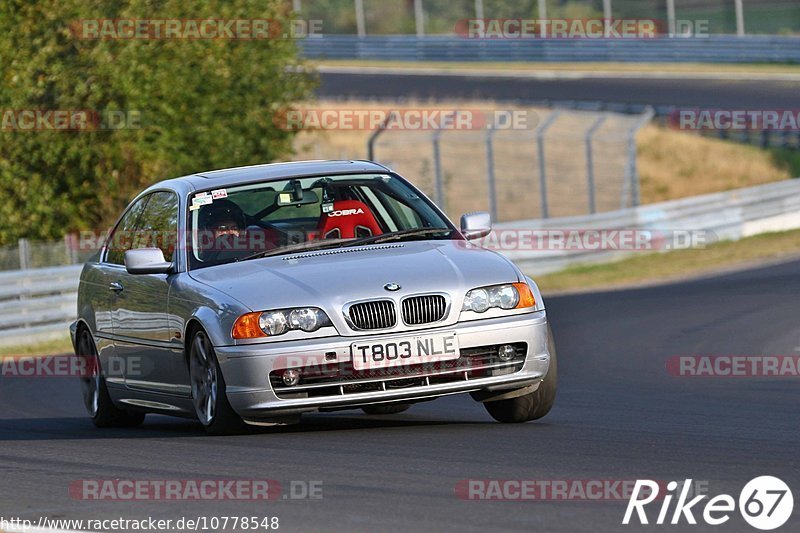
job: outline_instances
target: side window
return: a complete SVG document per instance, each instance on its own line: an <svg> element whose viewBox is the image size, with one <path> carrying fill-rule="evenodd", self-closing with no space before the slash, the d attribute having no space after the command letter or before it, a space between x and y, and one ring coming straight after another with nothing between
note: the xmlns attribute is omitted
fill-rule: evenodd
<svg viewBox="0 0 800 533"><path fill-rule="evenodd" d="M124 252L133 248L133 242L136 236L136 231L139 220L150 196L150 194L138 200L125 214L115 229L107 244L107 253L105 263L124 265Z"/></svg>
<svg viewBox="0 0 800 533"><path fill-rule="evenodd" d="M178 198L176 194L169 192L156 192L151 195L137 226L136 237L133 241L132 249L151 247L156 247L161 249L167 261L172 261L176 246L178 233Z"/></svg>

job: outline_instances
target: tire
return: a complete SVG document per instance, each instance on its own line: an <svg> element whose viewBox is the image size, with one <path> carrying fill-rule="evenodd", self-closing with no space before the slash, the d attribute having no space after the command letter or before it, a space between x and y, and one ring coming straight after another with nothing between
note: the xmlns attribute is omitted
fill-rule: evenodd
<svg viewBox="0 0 800 533"><path fill-rule="evenodd" d="M410 408L411 404L390 404L384 405L377 404L373 405L368 405L361 408L367 415L386 415L402 413Z"/></svg>
<svg viewBox="0 0 800 533"><path fill-rule="evenodd" d="M242 432L246 427L243 421L232 408L227 398L225 382L209 337L203 330L199 328L192 337L189 352L189 369L191 385L192 400L195 410L195 414L207 433L211 435L224 435Z"/></svg>
<svg viewBox="0 0 800 533"><path fill-rule="evenodd" d="M112 427L134 427L142 424L145 418L145 413L122 410L116 407L110 397L105 379L103 375L97 350L92 334L86 327L79 328L76 346L76 356L85 359L86 363L85 367L87 375L80 378L81 388L84 405L94 425L99 428Z"/></svg>
<svg viewBox="0 0 800 533"><path fill-rule="evenodd" d="M557 360L555 344L551 329L548 325L548 342L550 349L551 360L547 373L536 391L516 398L485 402L484 406L488 412L496 421L504 423L520 423L539 419L548 414L552 407L556 398L558 377L557 370Z"/></svg>

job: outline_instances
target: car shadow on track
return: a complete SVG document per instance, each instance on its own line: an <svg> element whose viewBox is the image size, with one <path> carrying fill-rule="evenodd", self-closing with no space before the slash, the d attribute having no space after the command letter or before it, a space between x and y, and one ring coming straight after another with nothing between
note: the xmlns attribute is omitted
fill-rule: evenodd
<svg viewBox="0 0 800 533"><path fill-rule="evenodd" d="M13 441L105 439L121 438L126 439L201 437L207 436L199 423L191 420L149 414L143 425L135 428L95 428L89 419L83 417L37 418L14 418L0 419L0 441ZM412 418L408 415L390 416L376 416L358 415L346 416L324 414L304 417L299 424L272 426L250 426L239 435L274 435L300 433L312 433L332 431L350 431L400 428L443 427L473 427L496 424L486 420L440 420Z"/></svg>

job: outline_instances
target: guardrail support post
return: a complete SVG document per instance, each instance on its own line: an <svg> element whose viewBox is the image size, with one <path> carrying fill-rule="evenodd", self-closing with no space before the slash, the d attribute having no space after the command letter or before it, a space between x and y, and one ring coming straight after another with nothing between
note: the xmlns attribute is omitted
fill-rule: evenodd
<svg viewBox="0 0 800 533"><path fill-rule="evenodd" d="M30 268L31 259L30 256L30 248L29 241L24 238L20 238L18 242L19 262L21 270L26 270Z"/></svg>

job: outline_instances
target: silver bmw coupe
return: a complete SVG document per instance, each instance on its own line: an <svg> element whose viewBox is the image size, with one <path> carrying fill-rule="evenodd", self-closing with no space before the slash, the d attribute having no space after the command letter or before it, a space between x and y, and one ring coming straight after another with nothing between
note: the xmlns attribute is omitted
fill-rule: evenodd
<svg viewBox="0 0 800 533"><path fill-rule="evenodd" d="M96 426L140 425L147 412L197 418L210 434L234 433L247 426L298 422L301 413L359 408L372 415L399 413L415 403L455 393L469 393L499 422L524 422L545 416L554 404L557 382L556 352L538 286L507 259L472 242L492 231L488 213L464 214L457 229L424 194L387 167L367 161L316 161L270 164L206 172L160 182L140 193L123 213L102 247L81 272L77 319L70 328L76 355L86 360L88 372L81 380L84 403Z"/></svg>

